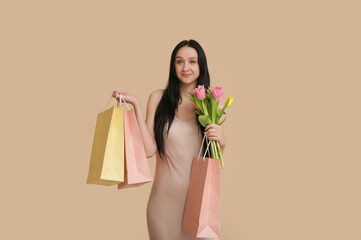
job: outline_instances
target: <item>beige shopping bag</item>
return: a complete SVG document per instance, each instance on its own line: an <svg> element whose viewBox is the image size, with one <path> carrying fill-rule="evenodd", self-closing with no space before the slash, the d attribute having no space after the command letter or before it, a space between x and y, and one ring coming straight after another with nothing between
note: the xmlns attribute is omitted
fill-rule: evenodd
<svg viewBox="0 0 361 240"><path fill-rule="evenodd" d="M113 106L105 111L98 113L90 160L88 177L87 178L87 184L94 184L110 186L124 181L124 109L118 102L117 106Z"/></svg>

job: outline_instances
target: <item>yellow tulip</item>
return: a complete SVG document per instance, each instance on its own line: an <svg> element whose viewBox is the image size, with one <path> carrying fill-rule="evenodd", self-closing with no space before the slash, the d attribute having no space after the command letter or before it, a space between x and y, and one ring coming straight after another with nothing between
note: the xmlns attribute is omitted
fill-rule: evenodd
<svg viewBox="0 0 361 240"><path fill-rule="evenodd" d="M196 109L200 110L199 106L195 103L195 105Z"/></svg>
<svg viewBox="0 0 361 240"><path fill-rule="evenodd" d="M229 107L233 101L233 97L229 96L226 102L226 106Z"/></svg>

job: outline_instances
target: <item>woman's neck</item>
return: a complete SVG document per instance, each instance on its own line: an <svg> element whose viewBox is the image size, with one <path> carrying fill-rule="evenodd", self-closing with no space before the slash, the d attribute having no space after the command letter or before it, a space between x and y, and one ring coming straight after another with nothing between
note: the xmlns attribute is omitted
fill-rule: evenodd
<svg viewBox="0 0 361 240"><path fill-rule="evenodd" d="M197 82L195 81L194 83L185 85L185 84L180 83L179 89L180 97L182 100L183 102L183 99L188 99L186 100L190 99L188 97L188 93L192 93L192 89L193 91L196 87Z"/></svg>

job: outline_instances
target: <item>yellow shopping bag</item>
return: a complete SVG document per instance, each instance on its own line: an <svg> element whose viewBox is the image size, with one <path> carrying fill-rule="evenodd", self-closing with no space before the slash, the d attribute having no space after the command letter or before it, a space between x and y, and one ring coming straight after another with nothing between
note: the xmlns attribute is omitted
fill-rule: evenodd
<svg viewBox="0 0 361 240"><path fill-rule="evenodd" d="M124 109L118 102L117 106L113 106L103 112L98 113L95 132L93 142L89 167L89 171L87 179L87 184L96 184L109 186L124 182Z"/></svg>

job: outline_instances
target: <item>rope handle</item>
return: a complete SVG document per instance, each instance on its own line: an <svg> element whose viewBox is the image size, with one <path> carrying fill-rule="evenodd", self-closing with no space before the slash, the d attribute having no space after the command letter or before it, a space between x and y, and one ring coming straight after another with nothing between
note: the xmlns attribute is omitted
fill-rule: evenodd
<svg viewBox="0 0 361 240"><path fill-rule="evenodd" d="M208 139L206 137L206 133L205 133L203 138L201 146L197 160L199 160L202 148L203 148L204 141L206 138L207 146L207 147L204 153L203 157L203 161L205 161L205 156L208 150L209 153L209 146L211 142L211 139L208 143ZM215 154L214 150L213 145L211 145L212 153L213 151L213 156L215 156Z"/></svg>
<svg viewBox="0 0 361 240"><path fill-rule="evenodd" d="M123 101L121 104L122 104L123 107L124 105L124 103L127 107L129 111L130 109L130 108L126 102L122 94L119 95L120 97ZM106 105L104 110L106 110L106 109L113 98L113 100L117 99L115 98L112 96L111 96L107 104L108 105ZM120 107L120 101L117 101L117 103L116 107Z"/></svg>

